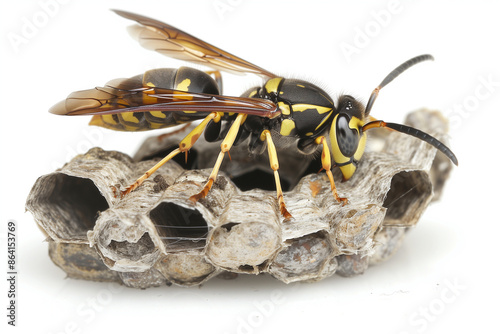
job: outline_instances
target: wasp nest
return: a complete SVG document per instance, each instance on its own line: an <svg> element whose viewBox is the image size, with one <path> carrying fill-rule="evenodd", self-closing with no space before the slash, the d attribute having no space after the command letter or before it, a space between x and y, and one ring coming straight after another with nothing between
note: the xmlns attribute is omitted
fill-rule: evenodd
<svg viewBox="0 0 500 334"><path fill-rule="evenodd" d="M363 273L368 266L388 259L399 247L407 231L414 226L433 197L438 197L451 169L451 163L431 146L412 137L388 130L372 130L370 141L377 150L366 152L354 176L347 182L337 182L338 194L349 199L349 203L342 207L333 197L325 173L317 173L321 166L317 160L306 158L288 150L278 151L284 198L293 219L284 221L277 204L273 177L266 154L251 158L244 147L233 148L208 196L193 205L187 198L199 191L207 179L219 150L219 145L199 141L190 152L186 162L183 156L164 165L138 189L120 200L114 196L117 189L123 189L179 143L185 133L147 139L134 159L124 154L95 148L74 158L62 168L37 180L28 197L26 206L48 238L50 258L71 277L100 281L116 281L132 287L143 288L168 284L187 286L198 285L219 274L254 274L267 273L286 283L298 281L316 281L332 275L351 276ZM411 113L406 122L444 141L448 124L438 112L422 111Z"/></svg>

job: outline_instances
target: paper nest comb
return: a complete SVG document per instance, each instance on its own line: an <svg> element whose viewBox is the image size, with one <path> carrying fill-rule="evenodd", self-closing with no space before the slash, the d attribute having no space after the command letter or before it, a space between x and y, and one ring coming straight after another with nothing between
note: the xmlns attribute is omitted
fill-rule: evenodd
<svg viewBox="0 0 500 334"><path fill-rule="evenodd" d="M245 145L231 149L231 160L226 158L216 182L206 198L193 205L187 198L199 191L207 179L219 150L219 144L199 141L189 153L188 162L168 162L140 187L122 199L114 198L113 187L124 189L176 145L185 133L173 135L160 140L156 136L146 140L134 159L122 153L93 148L85 154L76 156L63 167L36 180L25 205L48 238L50 258L71 277L97 281L113 281L137 288L174 284L184 286L199 285L220 274L225 277L246 274L267 273L286 283L301 281L317 281L332 275L351 276L363 273L369 266L386 260L398 249L407 231L415 225L431 200L438 198L451 169L451 164L446 157L429 145L412 137L388 130L372 130L368 145L373 148L365 154L354 176L348 182L341 182L340 174L334 174L339 194L349 199L349 203L343 207L334 200L326 174L318 172L321 164L289 150L278 151L281 179L285 190L284 199L293 219L285 222L279 212L273 178L266 154L249 158ZM408 115L406 124L425 131L446 142L447 122L438 112L421 110Z"/></svg>

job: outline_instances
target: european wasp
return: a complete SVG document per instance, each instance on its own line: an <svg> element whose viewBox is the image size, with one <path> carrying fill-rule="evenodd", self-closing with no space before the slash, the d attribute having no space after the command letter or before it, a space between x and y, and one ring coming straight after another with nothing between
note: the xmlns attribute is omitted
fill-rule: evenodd
<svg viewBox="0 0 500 334"><path fill-rule="evenodd" d="M155 69L131 78L112 80L103 87L74 92L63 101L51 108L49 112L60 115L93 115L90 124L120 131L140 131L164 128L202 120L179 144L179 148L175 149L120 194L125 196L136 188L162 165L180 153L187 154L201 135L209 142L221 141L221 150L208 180L200 192L189 199L194 202L205 197L213 185L224 157L235 144L246 143L251 154L263 154L267 147L271 168L274 172L278 200L281 213L286 219L292 217L286 208L280 183L278 158L275 145L288 145L309 156L322 146L321 163L328 176L334 198L344 206L348 199L338 196L331 169L339 166L345 181L350 179L357 167L365 148L367 129L384 128L395 130L418 138L437 148L457 165L457 159L451 150L435 138L417 129L400 124L384 122L370 116L370 112L380 90L408 68L420 62L434 59L429 55L421 55L408 60L390 72L373 91L366 106L349 95L341 95L336 103L322 88L304 80L283 78L207 43L172 26L150 18L124 11L114 10L118 15L138 22L129 30L142 46L174 58L202 64L214 69L206 72L187 67ZM222 79L219 70L236 73L252 73L265 78L264 86L251 88L238 97L221 95ZM221 127L223 120L227 126ZM286 137L293 140L281 140Z"/></svg>

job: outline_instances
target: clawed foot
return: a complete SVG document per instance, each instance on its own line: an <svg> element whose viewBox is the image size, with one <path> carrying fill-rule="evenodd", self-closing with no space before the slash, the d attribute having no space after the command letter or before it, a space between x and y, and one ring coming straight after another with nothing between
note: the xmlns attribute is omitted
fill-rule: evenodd
<svg viewBox="0 0 500 334"><path fill-rule="evenodd" d="M113 193L113 197L123 199L124 197L125 196L135 189L136 188L132 188L132 186L127 187L124 191L120 191L118 187L114 186L111 186L112 191Z"/></svg>
<svg viewBox="0 0 500 334"><path fill-rule="evenodd" d="M193 204L206 197L213 184L214 180L211 178L210 178L203 188L198 194L192 195L189 199Z"/></svg>
<svg viewBox="0 0 500 334"><path fill-rule="evenodd" d="M340 196L336 195L335 198L342 206L346 206L344 205L348 204L348 199L343 197L338 197Z"/></svg>
<svg viewBox="0 0 500 334"><path fill-rule="evenodd" d="M282 201L282 203L280 203L280 211L281 215L286 219L284 220L288 220L294 217L288 212L285 205Z"/></svg>
<svg viewBox="0 0 500 334"><path fill-rule="evenodd" d="M281 215L286 219L284 220L288 220L292 218L293 218L291 214L288 211L285 204L282 193L281 192L278 196L278 201Z"/></svg>
<svg viewBox="0 0 500 334"><path fill-rule="evenodd" d="M203 190L202 192L199 193L191 196L190 198L189 196L189 201L193 203L191 204L196 204L199 200L205 197L206 197L206 192L205 194Z"/></svg>
<svg viewBox="0 0 500 334"><path fill-rule="evenodd" d="M127 187L126 190L120 192L120 199L123 199L124 197L125 196L131 192L132 192L133 188L131 187Z"/></svg>

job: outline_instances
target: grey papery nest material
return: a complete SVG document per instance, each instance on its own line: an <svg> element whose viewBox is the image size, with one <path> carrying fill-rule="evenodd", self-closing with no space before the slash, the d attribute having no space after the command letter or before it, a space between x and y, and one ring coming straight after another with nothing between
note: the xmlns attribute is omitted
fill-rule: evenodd
<svg viewBox="0 0 500 334"><path fill-rule="evenodd" d="M368 148L354 176L348 182L341 182L341 173L334 173L339 195L349 199L349 204L342 206L334 199L325 173L316 173L321 166L291 150L278 150L282 183L287 190L284 195L286 205L294 219L286 221L279 213L273 179L267 156L249 157L244 145L233 148L208 196L193 205L187 198L199 191L206 181L219 150L219 144L199 141L190 152L189 171L172 160L163 166L139 188L122 199L114 198L114 191L125 188L158 160L149 157L165 154L167 148L174 148L182 137L180 133L160 140L156 137L146 140L134 159L122 153L93 148L85 154L77 156L60 169L37 180L25 205L48 238L50 258L71 277L99 281L116 281L132 287L143 288L168 284L187 286L198 285L221 273L256 274L267 273L286 283L298 281L316 281L335 274L350 276L361 274L371 265L387 260L400 246L407 231L415 225L432 199L438 198L451 169L451 162L433 147L415 138L399 133L382 129L369 132ZM447 122L438 112L421 110L408 115L406 123L446 142Z"/></svg>

